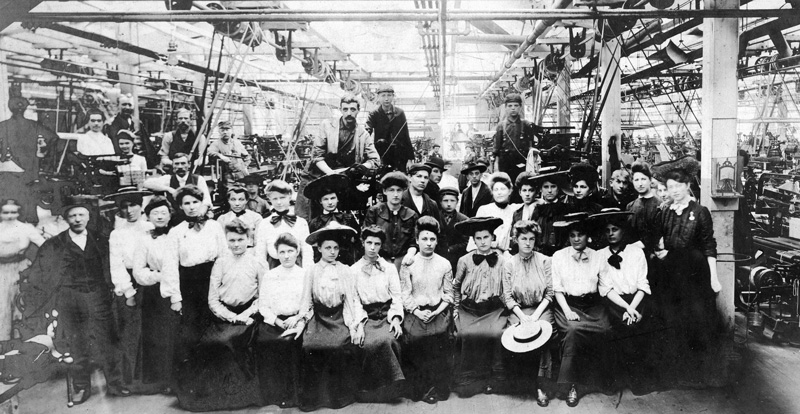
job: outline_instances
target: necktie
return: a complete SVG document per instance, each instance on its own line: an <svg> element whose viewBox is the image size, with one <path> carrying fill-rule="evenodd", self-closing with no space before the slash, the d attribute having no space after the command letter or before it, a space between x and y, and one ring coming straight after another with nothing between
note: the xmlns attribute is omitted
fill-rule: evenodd
<svg viewBox="0 0 800 414"><path fill-rule="evenodd" d="M475 254L473 256L473 261L475 265L479 265L485 260L490 267L494 267L498 260L498 256L496 252L493 252L487 255Z"/></svg>
<svg viewBox="0 0 800 414"><path fill-rule="evenodd" d="M618 254L625 250L625 246L622 246L619 250L615 252L610 246L609 250L611 254L607 260L608 264L617 269L619 269L622 267L620 265L623 260L621 256Z"/></svg>
<svg viewBox="0 0 800 414"><path fill-rule="evenodd" d="M168 234L169 230L169 226L166 226L162 227L156 227L150 231L150 236L154 239L158 238L159 236Z"/></svg>
<svg viewBox="0 0 800 414"><path fill-rule="evenodd" d="M588 262L589 258L585 251L580 251L579 252L575 252L572 256L575 261L580 263L581 262Z"/></svg>
<svg viewBox="0 0 800 414"><path fill-rule="evenodd" d="M275 226L282 220L292 227L296 224L297 218L295 214L290 214L288 210L280 212L273 210L273 215L270 220L271 224Z"/></svg>

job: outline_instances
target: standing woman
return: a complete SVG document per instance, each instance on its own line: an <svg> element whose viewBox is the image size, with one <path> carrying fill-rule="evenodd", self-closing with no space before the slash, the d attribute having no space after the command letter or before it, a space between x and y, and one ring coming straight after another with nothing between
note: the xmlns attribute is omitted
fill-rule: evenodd
<svg viewBox="0 0 800 414"><path fill-rule="evenodd" d="M453 300L453 277L452 268L449 261L435 253L440 230L438 222L430 217L424 217L417 221L416 238L420 251L416 255L412 264L401 268L400 278L404 305L407 315L404 321L405 343L404 366L414 400L422 400L429 404L448 399L449 393L451 347L449 334L451 325L451 307Z"/></svg>
<svg viewBox="0 0 800 414"><path fill-rule="evenodd" d="M535 242L540 234L540 229L534 221L521 220L514 224L514 236L520 251L505 263L503 279L503 298L506 306L512 313L508 319L508 326L543 321L549 324L554 324L553 314L549 307L554 297L551 268L551 259L543 254L534 251ZM537 376L550 378L552 374L549 347L544 347L538 352L518 353L511 354L507 364L510 370L514 370L514 380L531 378L537 391L537 404L545 408L549 403L549 398L537 383ZM531 368L539 366L538 371Z"/></svg>
<svg viewBox="0 0 800 414"><path fill-rule="evenodd" d="M133 259L133 277L139 283L141 292L142 344L142 383L152 384L163 393L170 394L174 385L172 368L175 351L176 332L180 321L179 311L181 298L178 279L167 279L163 272L165 255L169 241L167 234L170 229L169 225L172 215L171 203L164 196L154 196L145 208L145 213L153 227L136 248Z"/></svg>
<svg viewBox="0 0 800 414"><path fill-rule="evenodd" d="M215 260L227 251L224 231L217 222L206 217L207 206L203 204L203 193L197 186L187 185L178 189L174 198L187 218L168 232L169 241L165 253L163 273L173 284L176 279L181 290L178 298L172 297L173 309L182 313L177 354L180 362L188 358L190 350L198 343L204 329L210 320L211 313L208 304L208 297L210 278Z"/></svg>
<svg viewBox="0 0 800 414"><path fill-rule="evenodd" d="M657 218L662 200L656 195L656 191L653 187L654 182L650 168L648 164L643 162L637 162L631 167L633 182L633 187L638 196L635 200L628 204L627 210L631 212L630 222L633 234L629 235L642 242L646 257L650 260L655 250L660 236L658 229Z"/></svg>
<svg viewBox="0 0 800 414"><path fill-rule="evenodd" d="M341 408L354 402L359 380L358 375L360 347L364 345L364 325L367 318L358 296L355 280L350 268L337 260L341 244L347 239L355 236L356 230L332 221L325 227L309 235L305 242L316 246L321 253L321 260L306 270L300 309L302 320L296 329L303 332L302 391L300 399L301 410L313 410L320 407Z"/></svg>
<svg viewBox="0 0 800 414"><path fill-rule="evenodd" d="M19 273L29 267L30 262L25 256L25 252L32 243L40 247L45 240L32 224L18 221L22 207L16 200L7 199L0 206L0 328L0 340L7 340L12 339L12 332L13 318L22 316L14 303L14 298L19 292Z"/></svg>
<svg viewBox="0 0 800 414"><path fill-rule="evenodd" d="M668 336L665 344L666 360L675 355L673 367L678 380L683 379L703 366L704 360L717 337L719 320L714 296L722 289L717 274L716 257L717 253L712 220L709 210L698 203L690 194L690 184L700 170L699 163L693 158L688 156L652 168L655 175L664 178L672 203L660 213L659 230L663 240L663 250L656 250L664 276L659 281L658 290L653 293L659 297L662 314L668 329Z"/></svg>
<svg viewBox="0 0 800 414"><path fill-rule="evenodd" d="M356 279L356 286L360 300L367 317L364 329L365 336L362 359L361 390L374 391L376 400L391 400L399 396L399 391L395 386L405 378L401 367L400 338L403 333L402 324L404 316L400 280L395 266L379 256L381 246L387 236L379 226L369 226L362 231L361 237L365 256L351 266L351 271Z"/></svg>
<svg viewBox="0 0 800 414"><path fill-rule="evenodd" d="M514 212L520 208L523 204L510 204L510 198L514 189L511 179L505 172L495 172L490 177L490 188L492 192L493 203L482 206L477 210L475 217L490 217L499 218L503 221L494 231L495 241L492 243L492 247L504 252L508 250L510 246L510 235ZM467 252L474 250L476 247L475 242L472 238L468 243Z"/></svg>
<svg viewBox="0 0 800 414"><path fill-rule="evenodd" d="M570 387L566 402L571 408L579 403L578 384L587 385L597 381L593 378L606 371L604 362L608 357L608 335L610 331L609 319L605 304L598 292L599 275L603 264L601 256L588 246L588 227L585 221L588 215L584 213L572 213L565 216L563 221L557 222L555 226L564 228L568 235L570 245L556 252L552 258L553 287L558 305L555 309L555 317L556 325L562 336L561 350L562 360L557 383Z"/></svg>

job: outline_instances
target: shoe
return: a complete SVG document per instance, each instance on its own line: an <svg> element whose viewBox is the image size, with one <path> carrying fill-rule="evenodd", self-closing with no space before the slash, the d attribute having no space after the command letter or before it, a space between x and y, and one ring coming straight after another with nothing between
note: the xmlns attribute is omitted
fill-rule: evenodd
<svg viewBox="0 0 800 414"><path fill-rule="evenodd" d="M122 387L109 387L107 393L108 395L120 397L127 397L131 395L132 394L130 390L126 388Z"/></svg>
<svg viewBox="0 0 800 414"><path fill-rule="evenodd" d="M425 402L429 404L436 404L439 400L437 389L434 387L432 387L425 393L422 399Z"/></svg>
<svg viewBox="0 0 800 414"><path fill-rule="evenodd" d="M541 407L547 407L549 404L549 398L546 393L542 390L541 389L537 389L537 404Z"/></svg>
<svg viewBox="0 0 800 414"><path fill-rule="evenodd" d="M575 385L572 385L567 397L566 402L569 407L575 407L578 405L579 399L577 391Z"/></svg>
<svg viewBox="0 0 800 414"><path fill-rule="evenodd" d="M73 397L73 404L78 405L82 404L90 398L91 394L91 390L88 388L79 388L74 391Z"/></svg>

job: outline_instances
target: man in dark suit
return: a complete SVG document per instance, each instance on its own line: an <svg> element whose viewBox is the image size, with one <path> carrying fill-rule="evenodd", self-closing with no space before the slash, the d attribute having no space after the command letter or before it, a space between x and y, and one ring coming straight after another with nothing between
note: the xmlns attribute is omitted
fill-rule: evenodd
<svg viewBox="0 0 800 414"><path fill-rule="evenodd" d="M508 173L513 183L519 174L525 170L526 163L529 149L534 145L535 137L535 125L526 120L522 119L522 108L523 102L520 94L512 93L506 96L505 101L506 118L497 125L494 139L495 171L502 171Z"/></svg>
<svg viewBox="0 0 800 414"><path fill-rule="evenodd" d="M438 186L436 198L430 197L425 191L429 182L430 166L420 163L416 163L409 166L409 186L404 192L402 196L402 205L412 210L420 217L429 216L437 220L441 229L443 225L441 214L437 202L433 200L438 200ZM441 240L437 243L436 253L442 255L446 250L446 243Z"/></svg>
<svg viewBox="0 0 800 414"><path fill-rule="evenodd" d="M440 203L442 207L442 217L443 225L440 234L440 239L448 246L443 257L448 260L455 271L458 260L461 256L465 255L469 238L455 230L455 225L469 218L455 210L458 204L459 190L454 187L445 187L440 190Z"/></svg>
<svg viewBox="0 0 800 414"><path fill-rule="evenodd" d="M414 159L414 149L411 141L406 117L404 111L394 105L394 88L389 85L380 85L376 91L380 106L368 115L367 123L367 130L373 133L375 148L380 156L382 164L391 168L389 169L405 172L408 161Z"/></svg>
<svg viewBox="0 0 800 414"><path fill-rule="evenodd" d="M479 160L469 164L460 172L468 178L469 185L462 194L460 205L459 212L470 218L474 217L479 207L491 203L493 199L491 191L487 185L481 180L483 172L487 170L487 165Z"/></svg>
<svg viewBox="0 0 800 414"><path fill-rule="evenodd" d="M144 153L139 155L144 156L147 161L148 168L154 168L161 162L158 154L149 138L149 133L144 127L141 121L133 116L135 110L133 98L122 94L119 98L119 113L114 118L111 123L107 128L106 135L112 140L116 154L121 155L122 153L117 140L117 135L120 130L128 130L134 132L141 140L144 147Z"/></svg>
<svg viewBox="0 0 800 414"><path fill-rule="evenodd" d="M122 386L118 341L112 310L113 285L110 274L108 238L87 230L90 213L87 207L80 205L71 205L64 208L63 215L70 228L48 240L42 245L32 266L26 273L30 302L38 304L40 308L57 310L59 320L57 341L58 349L68 349L75 361L70 367L73 374L75 392L74 402L78 404L85 402L91 394L91 375L90 354L97 361L101 361L108 386L108 395L127 396L131 393Z"/></svg>

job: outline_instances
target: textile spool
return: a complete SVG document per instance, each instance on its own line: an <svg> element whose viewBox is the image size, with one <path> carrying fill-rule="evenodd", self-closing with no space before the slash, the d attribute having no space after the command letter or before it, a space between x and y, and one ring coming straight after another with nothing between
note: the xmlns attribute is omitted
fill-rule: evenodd
<svg viewBox="0 0 800 414"><path fill-rule="evenodd" d="M748 281L750 285L758 289L764 287L777 285L782 283L782 277L773 269L763 266L757 266L751 270Z"/></svg>

